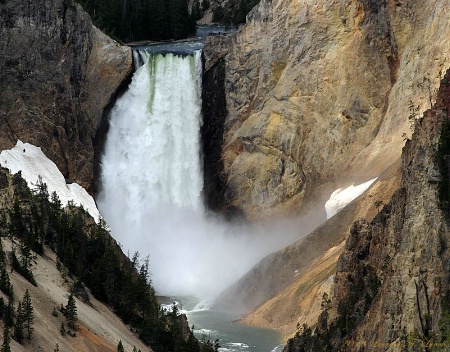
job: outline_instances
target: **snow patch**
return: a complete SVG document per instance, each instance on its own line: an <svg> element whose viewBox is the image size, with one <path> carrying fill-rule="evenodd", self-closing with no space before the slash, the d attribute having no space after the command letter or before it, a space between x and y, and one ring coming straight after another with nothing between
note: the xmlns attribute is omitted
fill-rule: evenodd
<svg viewBox="0 0 450 352"><path fill-rule="evenodd" d="M14 174L20 171L23 177L31 189L35 189L38 178L40 175L43 183L47 184L49 195L56 191L63 206L67 205L69 201L73 201L74 205L82 205L85 210L94 218L96 222L99 222L100 215L96 206L94 199L89 195L85 189L76 183L66 184L64 177L55 164L42 152L41 148L18 140L16 146L9 150L5 150L0 153L0 165L8 169Z"/></svg>
<svg viewBox="0 0 450 352"><path fill-rule="evenodd" d="M331 195L329 199L325 204L325 208L327 215L327 220L333 216L341 210L348 204L353 200L366 191L377 178L377 177L366 182L356 186L352 185L346 188L340 188L334 191Z"/></svg>

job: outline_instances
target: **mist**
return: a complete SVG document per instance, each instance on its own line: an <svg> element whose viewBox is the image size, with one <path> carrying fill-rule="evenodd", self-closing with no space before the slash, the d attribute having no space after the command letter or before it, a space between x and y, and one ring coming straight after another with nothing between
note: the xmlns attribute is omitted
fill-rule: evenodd
<svg viewBox="0 0 450 352"><path fill-rule="evenodd" d="M275 223L257 225L230 223L207 211L204 207L202 196L203 176L200 153L201 99L201 55L199 51L187 56L158 55L140 51L134 53L136 62L142 64L136 71L126 92L116 103L111 113L109 130L101 163L101 190L96 199L100 212L107 222L113 236L121 245L124 252L130 256L139 251L141 260L148 256L152 282L159 295L193 295L203 299L212 299L244 274L264 256L291 243L300 238L302 231L296 222L286 220Z"/></svg>
<svg viewBox="0 0 450 352"><path fill-rule="evenodd" d="M204 299L212 299L242 276L264 256L293 242L302 236L295 222L286 220L268 226L230 223L212 214L200 213L187 209L166 207L155 211L147 211L139 221L109 221L112 232L121 245L125 253L139 252L142 258L148 255L152 281L158 294L171 296L191 295Z"/></svg>

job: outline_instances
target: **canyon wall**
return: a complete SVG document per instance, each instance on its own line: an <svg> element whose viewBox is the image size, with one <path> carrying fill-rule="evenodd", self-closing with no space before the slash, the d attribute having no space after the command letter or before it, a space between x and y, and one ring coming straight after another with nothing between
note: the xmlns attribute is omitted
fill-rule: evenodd
<svg viewBox="0 0 450 352"><path fill-rule="evenodd" d="M318 186L329 195L339 180L362 182L377 176L399 158L405 135L410 135L408 115L410 100L418 112L429 108L439 80L439 72L449 64L450 38L448 1L429 1L419 0L404 2L394 0L377 2L367 0L327 1L262 0L247 17L247 25L241 26L231 39L225 62L225 86L228 114L224 127L223 168L222 179L225 185L225 202L243 211L250 220L260 220L278 214L297 213L303 201L319 197Z"/></svg>
<svg viewBox="0 0 450 352"><path fill-rule="evenodd" d="M371 1L367 0L321 1L262 0L247 17L247 24L230 37L228 47L218 51L225 64L225 87L228 115L224 123L223 169L219 174L224 190L224 202L251 220L269 220L274 216L318 209L335 189L380 176L378 183L350 208L324 224L306 239L268 257L219 298L220 304L243 301L243 310L254 309L244 320L248 323L278 328L287 335L294 332L296 323L316 324L320 312L321 286L330 281L331 266L343 269L336 263L340 250L327 258L328 249L346 239L355 220L364 219L369 223L377 212L374 204L378 201L388 202L400 184L400 158L403 146L412 133L411 123L435 102L438 84L448 66L450 46L449 1ZM405 270L418 270L410 260L397 266L405 265ZM317 270L315 264L327 262L327 266L312 275L310 269ZM407 324L409 330L413 324L411 319ZM310 244L317 240L317 249ZM425 162L431 162L431 152ZM328 240L328 247L321 245ZM368 332L371 322L367 319ZM210 54L211 65L215 61Z"/></svg>
<svg viewBox="0 0 450 352"><path fill-rule="evenodd" d="M95 140L102 137L96 133L105 128L106 118L102 117L105 109L120 85L132 72L132 57L130 48L121 46L94 27L88 15L75 2L64 0L6 0L0 4L0 150L9 149L16 144L17 139L39 146L50 159L56 163L68 182L77 182L89 190L93 191L94 163L94 154L99 154L100 150L94 150Z"/></svg>
<svg viewBox="0 0 450 352"><path fill-rule="evenodd" d="M450 238L448 204L448 190L439 191L439 184L444 181L443 169L448 178L448 124L450 104L450 73L443 79L435 106L416 122L413 138L407 141L402 154L402 179L400 187L386 206L371 222L360 220L354 223L350 230L344 250L337 263L332 302L321 314L314 339L309 339L303 333L291 340L284 351L312 350L321 350L327 346L335 350L359 351L448 350L449 312L449 267L450 251L448 246ZM447 125L442 133L443 124ZM442 149L445 143L447 150Z"/></svg>

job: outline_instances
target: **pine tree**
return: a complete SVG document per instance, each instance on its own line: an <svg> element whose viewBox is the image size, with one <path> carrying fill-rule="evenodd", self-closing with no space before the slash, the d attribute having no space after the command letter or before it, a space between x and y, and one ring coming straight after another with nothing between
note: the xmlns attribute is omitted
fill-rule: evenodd
<svg viewBox="0 0 450 352"><path fill-rule="evenodd" d="M13 298L9 298L8 305L6 308L4 320L5 324L5 326L10 327L8 328L13 327L14 323L15 312L14 305L14 300Z"/></svg>
<svg viewBox="0 0 450 352"><path fill-rule="evenodd" d="M28 335L26 338L31 339L32 332L34 331L33 324L34 317L32 304L28 289L27 289L25 293L23 298L22 305L24 321L24 327L27 331Z"/></svg>
<svg viewBox="0 0 450 352"><path fill-rule="evenodd" d="M12 295L12 285L11 285L9 276L5 268L2 268L0 275L0 290L9 297L13 296Z"/></svg>
<svg viewBox="0 0 450 352"><path fill-rule="evenodd" d="M0 240L0 264L4 267L6 264L6 256L3 247L1 239ZM3 228L7 226L5 225L3 225L3 219L0 221L0 225L2 229ZM1 216L3 217L3 215Z"/></svg>
<svg viewBox="0 0 450 352"><path fill-rule="evenodd" d="M119 340L119 342L117 346L117 352L124 352L124 348L121 340Z"/></svg>
<svg viewBox="0 0 450 352"><path fill-rule="evenodd" d="M11 352L10 345L10 331L8 326L6 324L3 330L3 343L1 347L1 352Z"/></svg>
<svg viewBox="0 0 450 352"><path fill-rule="evenodd" d="M64 336L65 336L66 332L65 327L63 322L61 322L60 331L61 335Z"/></svg>
<svg viewBox="0 0 450 352"><path fill-rule="evenodd" d="M25 271L29 271L32 263L32 253L29 245L25 239L20 246L20 264L23 270Z"/></svg>
<svg viewBox="0 0 450 352"><path fill-rule="evenodd" d="M75 299L71 293L68 299L68 302L65 308L65 316L69 327L75 330L75 322L77 318L77 311Z"/></svg>
<svg viewBox="0 0 450 352"><path fill-rule="evenodd" d="M23 332L24 324L24 313L21 302L19 301L17 309L16 317L16 321L14 325L14 339L20 344L23 340L24 336Z"/></svg>

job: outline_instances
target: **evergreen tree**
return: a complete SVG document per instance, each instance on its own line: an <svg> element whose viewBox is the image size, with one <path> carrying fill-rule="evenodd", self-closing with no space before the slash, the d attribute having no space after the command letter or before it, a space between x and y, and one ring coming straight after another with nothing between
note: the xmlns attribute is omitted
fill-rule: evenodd
<svg viewBox="0 0 450 352"><path fill-rule="evenodd" d="M16 317L16 321L14 325L14 339L20 344L23 340L24 336L23 332L24 324L24 313L21 302L19 301L17 309Z"/></svg>
<svg viewBox="0 0 450 352"><path fill-rule="evenodd" d="M203 12L207 11L210 7L210 3L209 0L203 0L202 3L202 10Z"/></svg>
<svg viewBox="0 0 450 352"><path fill-rule="evenodd" d="M32 304L28 289L27 289L25 293L22 301L22 305L24 322L24 328L26 329L28 336L26 338L31 339L32 332L34 331L33 324L34 317Z"/></svg>
<svg viewBox="0 0 450 352"><path fill-rule="evenodd" d="M3 268L6 264L6 256L3 247L1 237L0 240L0 264ZM2 228L6 227L4 223L3 225L3 219L1 222L0 228Z"/></svg>
<svg viewBox="0 0 450 352"><path fill-rule="evenodd" d="M28 266L31 265L31 252L28 246L22 243L20 249L21 253L20 262L14 249L12 249L11 256L11 260L13 269L17 271L20 275L30 282L32 285L37 286L37 283L34 277L32 272Z"/></svg>
<svg viewBox="0 0 450 352"><path fill-rule="evenodd" d="M0 297L0 320L2 320L5 314L6 307L7 307L4 301L3 297Z"/></svg>
<svg viewBox="0 0 450 352"><path fill-rule="evenodd" d="M10 345L10 332L9 327L5 324L3 331L3 343L1 347L1 351L0 352L11 352Z"/></svg>
<svg viewBox="0 0 450 352"><path fill-rule="evenodd" d="M75 330L75 324L77 317L77 311L75 299L71 293L68 299L68 302L65 308L65 316L69 327Z"/></svg>
<svg viewBox="0 0 450 352"><path fill-rule="evenodd" d="M65 336L66 332L65 327L63 322L61 322L60 328L60 332L62 336Z"/></svg>
<svg viewBox="0 0 450 352"><path fill-rule="evenodd" d="M5 324L5 326L10 327L8 328L13 327L14 323L15 313L14 304L14 300L13 298L9 298L8 305L6 308L4 320Z"/></svg>
<svg viewBox="0 0 450 352"><path fill-rule="evenodd" d="M124 348L121 340L119 340L119 342L117 346L117 352L124 352Z"/></svg>
<svg viewBox="0 0 450 352"><path fill-rule="evenodd" d="M195 6L190 14L188 8L188 4L186 0L78 0L87 12L89 12L95 24L109 34L124 41L180 39L195 34L195 17L198 17L197 9L201 6Z"/></svg>
<svg viewBox="0 0 450 352"><path fill-rule="evenodd" d="M24 240L20 246L20 264L21 266L24 271L29 271L32 264L32 255L31 250L28 243Z"/></svg>
<svg viewBox="0 0 450 352"><path fill-rule="evenodd" d="M11 297L13 293L12 286L10 282L10 279L5 267L3 267L0 274L0 290L9 297Z"/></svg>
<svg viewBox="0 0 450 352"><path fill-rule="evenodd" d="M15 238L29 248L16 247L16 252L27 254L29 249L33 250L33 241L42 242L42 238L57 254L61 269L67 275L76 275L95 297L110 305L123 321L139 332L139 337L145 341L152 341L152 348L156 351L210 351L194 341L188 345L183 339L179 315L176 308L172 317L166 315L160 309L150 278L148 258L140 266L137 254L131 261L123 255L119 246L110 236L104 224L98 225L83 211L72 205L63 209L59 209L59 201L55 193L49 200L43 187L42 195L27 191L26 184L19 175L15 175L15 202L9 205L12 216L6 217L6 229L14 229ZM15 310L13 289L5 266L0 265L0 289L7 291L10 286L10 300L7 304L0 298L0 317L11 332L19 334L21 322L16 320L16 312L22 322L27 302L31 305L28 292L21 302L18 311ZM71 295L65 307L61 303L61 312L65 315L70 328L75 328L76 306L74 297ZM158 0L136 0L145 11L150 10L151 3L159 3L164 9L168 5ZM14 256L15 268L21 268L24 261L30 263L33 259L26 254L24 258ZM65 321L61 325L60 334L66 334ZM106 2L114 1L118 3L124 0L102 0ZM32 330L32 317L30 321L30 338ZM26 328L24 324L23 331L25 336ZM96 0L89 0L92 4Z"/></svg>

